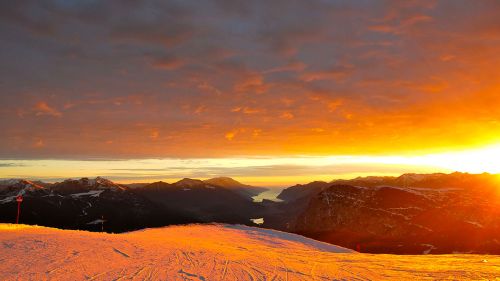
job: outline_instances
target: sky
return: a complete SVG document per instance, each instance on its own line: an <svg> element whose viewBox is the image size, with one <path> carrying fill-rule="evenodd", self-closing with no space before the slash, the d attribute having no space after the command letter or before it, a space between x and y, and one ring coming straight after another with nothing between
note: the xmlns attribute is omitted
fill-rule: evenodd
<svg viewBox="0 0 500 281"><path fill-rule="evenodd" d="M405 172L461 171L470 172L499 172L495 161L500 143L500 2L495 0L404 1L334 0L298 1L138 1L1 1L0 9L0 178L23 177L57 180L69 177L105 175L116 180L129 182L228 175L256 184L277 185L371 174L394 175Z"/></svg>

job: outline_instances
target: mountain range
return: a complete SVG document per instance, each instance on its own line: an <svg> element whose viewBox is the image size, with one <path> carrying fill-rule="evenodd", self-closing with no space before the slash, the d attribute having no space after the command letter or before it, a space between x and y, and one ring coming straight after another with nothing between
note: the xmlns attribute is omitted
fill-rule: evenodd
<svg viewBox="0 0 500 281"><path fill-rule="evenodd" d="M226 177L206 180L184 179L174 183L157 182L149 184L124 185L99 177L92 179L67 180L52 184L22 179L0 180L0 222L13 222L17 211L15 197L22 194L25 198L21 209L21 222L68 229L81 229L93 231L121 232L151 227L178 224L214 222L253 225L257 222L264 227L300 234L308 237L364 252L408 254L437 253L500 253L500 188L500 177L496 175L453 173L449 174L407 174L397 177L365 177L327 182L317 181L284 189L277 197L282 201L270 201L254 202L252 198L267 189L243 184Z"/></svg>
<svg viewBox="0 0 500 281"><path fill-rule="evenodd" d="M500 177L496 175L453 173L451 174L406 174L399 177L367 177L348 180L338 180L330 182L315 182L304 185L297 185L284 190L279 197L285 200L265 221L264 226L301 234L312 238L363 251L377 253L417 254L422 253L500 253Z"/></svg>
<svg viewBox="0 0 500 281"><path fill-rule="evenodd" d="M79 229L99 231L103 228L109 232L120 232L138 229L146 227L199 222L251 223L248 218L259 211L260 206L252 203L250 187L239 183L233 185L226 179L213 179L206 182L192 179L184 179L172 184L157 182L133 188L126 185L116 183L101 177L93 179L83 178L76 180L71 179L51 184L18 179L13 179L0 181L0 221L5 222L12 222L16 216L15 197L22 194L24 198L22 205L21 221L25 223L71 229Z"/></svg>

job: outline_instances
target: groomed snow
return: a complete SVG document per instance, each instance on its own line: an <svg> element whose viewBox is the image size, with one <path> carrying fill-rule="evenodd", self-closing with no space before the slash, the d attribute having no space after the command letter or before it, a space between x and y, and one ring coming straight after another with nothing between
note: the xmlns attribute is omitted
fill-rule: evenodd
<svg viewBox="0 0 500 281"><path fill-rule="evenodd" d="M82 231L73 231L21 225L0 224L0 280L389 280L433 280L438 279L467 280L493 279L500 276L500 257L475 255L409 256L359 254L344 248L316 241L297 235L270 230L244 226L222 225L198 225L176 226L144 230L121 234L94 233Z"/></svg>

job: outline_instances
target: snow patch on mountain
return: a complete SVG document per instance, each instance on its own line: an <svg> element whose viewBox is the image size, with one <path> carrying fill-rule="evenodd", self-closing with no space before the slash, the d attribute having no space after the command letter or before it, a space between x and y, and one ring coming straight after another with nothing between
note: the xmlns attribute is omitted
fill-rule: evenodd
<svg viewBox="0 0 500 281"><path fill-rule="evenodd" d="M44 190L45 188L31 181L23 179L9 179L0 181L0 191L3 192L4 198L0 200L0 204L2 204L14 201L17 196L23 196L29 193L40 190Z"/></svg>
<svg viewBox="0 0 500 281"><path fill-rule="evenodd" d="M91 191L83 193L81 193L71 194L70 196L75 198L76 197L86 196L95 197L99 197L102 192L103 194L104 190L91 190Z"/></svg>
<svg viewBox="0 0 500 281"><path fill-rule="evenodd" d="M117 184L110 180L106 179L102 177L96 177L95 179L83 178L79 179L78 182L80 184L91 188L102 189L121 190L125 190L126 188L118 184Z"/></svg>
<svg viewBox="0 0 500 281"><path fill-rule="evenodd" d="M105 222L105 220L101 219L96 219L96 220L86 223L90 225L96 224L100 224Z"/></svg>

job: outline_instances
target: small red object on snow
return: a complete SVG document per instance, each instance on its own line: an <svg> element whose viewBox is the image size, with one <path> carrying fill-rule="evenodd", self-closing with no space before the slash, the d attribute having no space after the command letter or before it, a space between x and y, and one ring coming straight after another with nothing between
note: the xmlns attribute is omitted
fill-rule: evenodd
<svg viewBox="0 0 500 281"><path fill-rule="evenodd" d="M17 210L16 224L20 223L19 222L20 212L20 207L21 203L23 200L23 199L22 195L18 195L16 198L16 202L18 203L17 206L18 207Z"/></svg>

